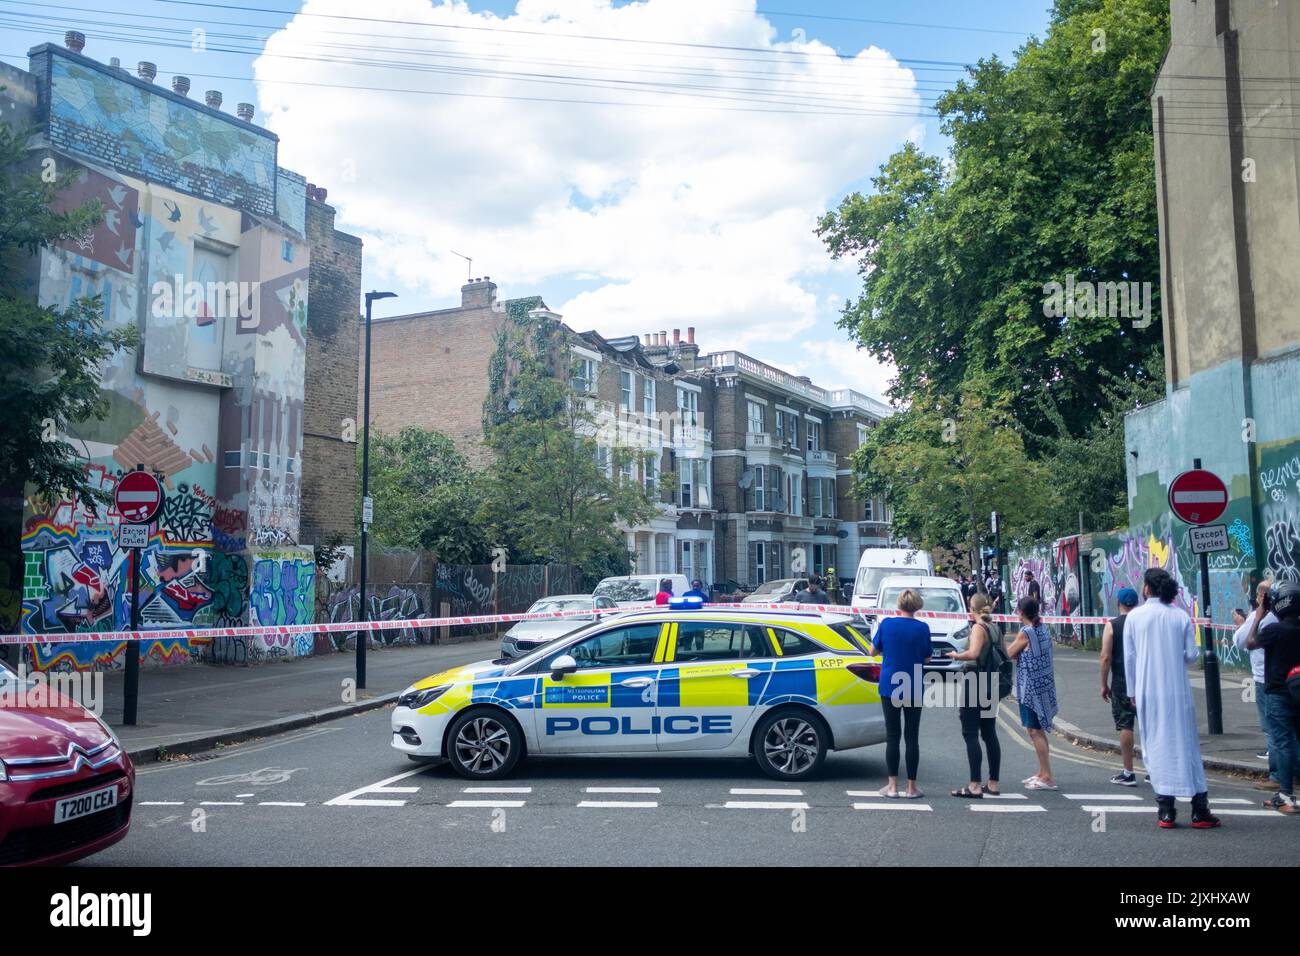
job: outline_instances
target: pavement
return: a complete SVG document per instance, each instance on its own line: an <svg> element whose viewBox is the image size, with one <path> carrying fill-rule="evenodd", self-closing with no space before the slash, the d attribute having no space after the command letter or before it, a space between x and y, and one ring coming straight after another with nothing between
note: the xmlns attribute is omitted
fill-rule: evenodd
<svg viewBox="0 0 1300 956"><path fill-rule="evenodd" d="M1259 726L1255 702L1247 697L1247 691L1253 692L1253 681L1248 673L1222 669L1220 679L1223 734L1210 735L1207 722L1204 673L1195 665L1189 672L1198 719L1202 756L1207 769L1262 778L1267 776L1267 763L1255 756L1266 749L1265 737ZM1119 753L1119 744L1109 704L1100 698L1099 654L1057 644L1053 649L1059 713L1055 721L1058 732L1071 742L1097 750Z"/></svg>
<svg viewBox="0 0 1300 956"><path fill-rule="evenodd" d="M123 671L105 674L102 716L116 732L134 762L138 764L263 737L386 706L415 680L461 664L498 656L498 639L430 645L397 646L367 651L367 688L354 690L355 656L352 652L271 662L244 667L199 664L141 669L139 682L136 725L123 725Z"/></svg>

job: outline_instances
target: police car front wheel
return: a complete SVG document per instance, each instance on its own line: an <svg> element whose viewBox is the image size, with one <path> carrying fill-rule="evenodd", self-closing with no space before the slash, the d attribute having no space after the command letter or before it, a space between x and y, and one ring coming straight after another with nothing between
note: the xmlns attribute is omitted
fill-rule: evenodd
<svg viewBox="0 0 1300 956"><path fill-rule="evenodd" d="M513 770L523 753L523 735L515 721L506 715L487 710L477 710L465 713L452 724L448 734L447 755L453 770L461 776L470 779L493 779L505 776Z"/></svg>
<svg viewBox="0 0 1300 956"><path fill-rule="evenodd" d="M808 713L796 710L775 711L765 717L757 729L754 740L754 755L761 769L770 777L780 780L800 780L810 778L819 771L827 750L828 732L820 719Z"/></svg>

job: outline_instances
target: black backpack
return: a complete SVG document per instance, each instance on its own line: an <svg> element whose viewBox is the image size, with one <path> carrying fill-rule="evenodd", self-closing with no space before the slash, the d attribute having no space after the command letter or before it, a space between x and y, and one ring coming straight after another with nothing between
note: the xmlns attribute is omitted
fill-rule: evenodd
<svg viewBox="0 0 1300 956"><path fill-rule="evenodd" d="M988 643L984 651L985 663L984 670L991 674L996 674L998 679L998 699L1003 699L1011 694L1014 686L1014 665L1005 651L1000 631L995 639L992 625L984 623L988 636Z"/></svg>

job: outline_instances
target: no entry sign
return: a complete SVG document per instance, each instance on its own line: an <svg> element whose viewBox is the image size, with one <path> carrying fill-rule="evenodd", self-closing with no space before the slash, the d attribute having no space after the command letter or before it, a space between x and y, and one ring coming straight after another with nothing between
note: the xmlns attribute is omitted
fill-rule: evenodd
<svg viewBox="0 0 1300 956"><path fill-rule="evenodd" d="M1195 469L1179 474L1171 484L1169 490L1169 506L1177 517L1190 524L1198 525L1213 522L1223 514L1228 505L1228 492L1226 486L1218 476L1204 469Z"/></svg>
<svg viewBox="0 0 1300 956"><path fill-rule="evenodd" d="M118 512L125 521L135 523L147 523L152 521L161 509L163 500L163 490L157 479L152 473L145 471L132 471L125 474L119 482L115 491L115 503Z"/></svg>

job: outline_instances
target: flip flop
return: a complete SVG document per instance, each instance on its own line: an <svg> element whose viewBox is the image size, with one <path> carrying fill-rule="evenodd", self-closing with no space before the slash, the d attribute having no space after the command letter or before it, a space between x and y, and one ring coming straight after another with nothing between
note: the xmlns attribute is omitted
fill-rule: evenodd
<svg viewBox="0 0 1300 956"><path fill-rule="evenodd" d="M1036 774L1022 780L1022 785L1027 785L1034 781L1039 780Z"/></svg>
<svg viewBox="0 0 1300 956"><path fill-rule="evenodd" d="M1025 785L1025 789L1030 790L1055 791L1059 790L1059 786L1055 784L1048 784L1035 777L1035 778Z"/></svg>
<svg viewBox="0 0 1300 956"><path fill-rule="evenodd" d="M914 794L910 794L905 792L898 795L902 799L919 799L925 796L924 792L919 791Z"/></svg>
<svg viewBox="0 0 1300 956"><path fill-rule="evenodd" d="M950 791L950 795L957 798L970 799L982 799L984 795L982 791L978 793L972 791L966 786L958 790Z"/></svg>
<svg viewBox="0 0 1300 956"><path fill-rule="evenodd" d="M878 790L878 795L890 799L900 799L900 794L895 790L891 791L887 785Z"/></svg>

